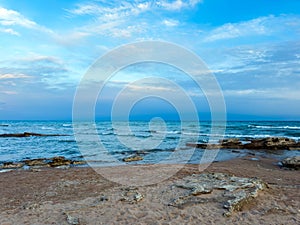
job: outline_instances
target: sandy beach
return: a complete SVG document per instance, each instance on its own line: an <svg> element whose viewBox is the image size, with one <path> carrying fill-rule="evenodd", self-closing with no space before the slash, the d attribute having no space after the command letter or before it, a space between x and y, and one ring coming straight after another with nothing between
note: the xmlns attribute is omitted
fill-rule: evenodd
<svg viewBox="0 0 300 225"><path fill-rule="evenodd" d="M4 225L13 224L275 224L300 224L300 190L299 171L281 168L277 164L277 160L266 158L261 158L254 160L250 156L245 158L213 163L205 171L199 172L199 165L187 165L172 177L156 184L145 186L137 186L121 185L105 179L90 168L71 168L67 169L51 168L44 168L29 170L16 170L0 174L0 182L1 186L0 193L1 198L0 205L0 224ZM207 194L192 195L188 196L190 191L177 185L177 184L193 177L205 174L217 174L220 173L245 178L260 178L266 185L265 189L259 191L257 197L252 198L228 216L223 215L229 211L223 207L227 199L223 189L216 189ZM138 170L145 176L151 175L150 166L144 165L142 166L132 166L105 168L120 176L120 179L125 178L129 171ZM156 165L157 170L163 174L176 165ZM173 204L178 199L186 199L182 204Z"/></svg>

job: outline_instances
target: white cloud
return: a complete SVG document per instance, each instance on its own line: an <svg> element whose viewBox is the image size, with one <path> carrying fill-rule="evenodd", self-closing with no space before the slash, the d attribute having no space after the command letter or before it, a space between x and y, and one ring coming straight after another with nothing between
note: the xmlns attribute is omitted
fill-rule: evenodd
<svg viewBox="0 0 300 225"><path fill-rule="evenodd" d="M78 43L85 38L90 36L92 34L88 31L71 31L71 32L63 34L53 34L52 36L55 41L59 44L63 45L64 46L71 46Z"/></svg>
<svg viewBox="0 0 300 225"><path fill-rule="evenodd" d="M179 21L170 19L166 19L162 21L163 24L168 27L174 27L179 25Z"/></svg>
<svg viewBox="0 0 300 225"><path fill-rule="evenodd" d="M296 100L300 100L300 90L293 89L287 88L270 88L268 89L250 89L230 90L224 90L223 92L225 96L238 97L253 97L261 99L277 99Z"/></svg>
<svg viewBox="0 0 300 225"><path fill-rule="evenodd" d="M132 37L134 33L145 33L146 30L151 32L156 29L151 29L154 25L154 20L148 21L146 16L142 18L142 14L148 12L166 11L179 10L185 8L191 8L203 1L200 0L195 0L183 1L179 0L173 1L138 1L116 1L108 2L102 1L92 2L84 4L78 4L75 9L66 10L74 16L88 15L94 18L91 23L84 26L79 29L85 33L91 34L98 34L115 37L126 37L124 38ZM179 25L179 20L159 18L159 23L157 20L157 24L163 24L166 26L173 27Z"/></svg>
<svg viewBox="0 0 300 225"><path fill-rule="evenodd" d="M300 28L300 19L298 16L284 15L277 16L269 15L271 16L260 17L248 21L244 21L237 23L228 23L216 28L208 33L206 37L204 38L204 42L211 42L221 40L238 38L245 37L252 37L265 35L266 36L279 36L283 35L284 39L289 33L292 37Z"/></svg>
<svg viewBox="0 0 300 225"><path fill-rule="evenodd" d="M172 1L160 1L156 2L157 5L162 8L169 11L178 11L184 8L192 8L196 6L198 4L204 2L201 0L193 0L185 1L179 0L176 0Z"/></svg>
<svg viewBox="0 0 300 225"><path fill-rule="evenodd" d="M85 4L81 4L77 5L77 8L70 10L66 10L70 13L74 15L88 15L95 16L103 21L107 21L117 20L126 17L140 14L141 13L150 9L151 7L150 3L148 2L140 3L136 4L127 2L120 2L122 3L118 5L102 4L91 3Z"/></svg>
<svg viewBox="0 0 300 225"><path fill-rule="evenodd" d="M30 20L26 18L18 12L13 10L6 9L1 7L0 10L0 24L4 26L18 25L23 27L32 28L36 27L37 25L35 22Z"/></svg>
<svg viewBox="0 0 300 225"><path fill-rule="evenodd" d="M184 3L180 0L176 0L172 2L164 1L163 1L156 3L159 5L163 8L167 10L180 10L184 5Z"/></svg>
<svg viewBox="0 0 300 225"><path fill-rule="evenodd" d="M9 34L17 36L20 36L20 34L16 31L10 28L0 28L0 32Z"/></svg>
<svg viewBox="0 0 300 225"><path fill-rule="evenodd" d="M180 10L184 8L192 8L199 4L203 2L203 0L192 0L184 1L180 0L168 1L165 0L161 1L154 1L148 0L150 1L115 1L107 2L101 1L97 3L93 2L82 4L78 4L76 8L71 10L66 10L70 13L76 15L100 15L106 19L112 19L122 17L124 16L137 15L143 12L151 10L158 10L158 9L170 11L176 11Z"/></svg>
<svg viewBox="0 0 300 225"><path fill-rule="evenodd" d="M0 73L0 80L3 79L12 79L27 78L31 78L30 76L23 74L14 74L6 73L8 74L3 74L1 75Z"/></svg>
<svg viewBox="0 0 300 225"><path fill-rule="evenodd" d="M8 95L14 95L18 94L18 92L12 91L1 91L0 93Z"/></svg>
<svg viewBox="0 0 300 225"><path fill-rule="evenodd" d="M228 23L221 26L211 31L204 41L209 42L226 39L239 38L237 37L247 36L262 35L269 34L270 32L264 23L268 20L272 19L274 17L272 16L268 17L262 17L248 21L232 24L234 23Z"/></svg>
<svg viewBox="0 0 300 225"><path fill-rule="evenodd" d="M54 32L49 29L40 25L33 21L27 18L18 12L16 11L0 7L0 25L4 26L0 28L0 32L3 32L8 33L14 35L21 36L18 32L11 28L12 26L16 26L23 27L29 29L34 29L42 32L51 33L51 34Z"/></svg>

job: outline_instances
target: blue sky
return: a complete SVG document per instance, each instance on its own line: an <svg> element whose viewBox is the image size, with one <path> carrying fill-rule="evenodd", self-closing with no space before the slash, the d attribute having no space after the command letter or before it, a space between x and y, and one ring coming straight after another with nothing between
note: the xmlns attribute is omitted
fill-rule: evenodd
<svg viewBox="0 0 300 225"><path fill-rule="evenodd" d="M150 40L160 40L176 43L198 54L215 75L223 91L229 119L279 119L300 120L300 0L294 0L186 0L141 0L129 1L75 0L48 1L34 0L0 0L0 119L71 119L73 97L79 82L91 64L100 56L117 46L137 41ZM108 116L115 94L135 78L148 74L174 79L190 94L195 101L201 117L205 118L209 113L209 108L202 95L189 80L185 80L180 72L168 67L159 65L141 65L120 71L106 88L96 110L98 116ZM173 108L157 99L152 101L148 99L132 110L138 117L151 112L155 115L163 114L175 119ZM140 86L156 93L166 91L173 93L170 88L158 83L144 83ZM135 87L132 91L133 95L141 90Z"/></svg>

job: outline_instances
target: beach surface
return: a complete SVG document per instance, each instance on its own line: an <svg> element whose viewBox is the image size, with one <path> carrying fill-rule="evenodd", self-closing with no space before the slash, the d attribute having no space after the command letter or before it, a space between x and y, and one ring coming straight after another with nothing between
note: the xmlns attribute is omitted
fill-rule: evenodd
<svg viewBox="0 0 300 225"><path fill-rule="evenodd" d="M120 177L119 183L110 181L97 173L90 167L64 169L60 168L43 168L27 170L15 170L0 174L0 221L0 225L17 224L277 224L300 224L300 182L299 171L280 168L275 159L263 158L254 159L250 157L213 163L203 171L199 171L199 165L186 165L180 171L170 178L151 185L141 186L122 185L122 180L127 179L132 171L138 171L144 178L151 177L153 170L151 165L129 166L101 168ZM228 215L228 209L224 208L224 204L227 200L224 190L216 189L206 194L189 195L191 190L178 186L177 184L200 174L217 174L219 173L245 178L258 178L266 184L265 188L259 191L257 196L248 200L240 207ZM165 175L171 169L175 169L179 165L155 165L156 170ZM182 204L175 204L180 199Z"/></svg>

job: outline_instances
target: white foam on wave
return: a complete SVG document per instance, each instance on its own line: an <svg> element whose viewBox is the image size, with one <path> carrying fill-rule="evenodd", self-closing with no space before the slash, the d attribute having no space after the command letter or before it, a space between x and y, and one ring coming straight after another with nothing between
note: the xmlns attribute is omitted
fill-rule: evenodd
<svg viewBox="0 0 300 225"><path fill-rule="evenodd" d="M43 130L55 130L55 128L53 127L46 127L44 126L40 128Z"/></svg>
<svg viewBox="0 0 300 225"><path fill-rule="evenodd" d="M248 125L248 127L258 128L265 129L287 129L300 130L300 127L296 126L270 126L254 125Z"/></svg>

